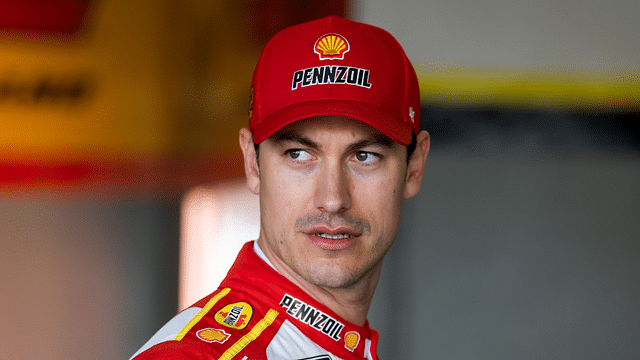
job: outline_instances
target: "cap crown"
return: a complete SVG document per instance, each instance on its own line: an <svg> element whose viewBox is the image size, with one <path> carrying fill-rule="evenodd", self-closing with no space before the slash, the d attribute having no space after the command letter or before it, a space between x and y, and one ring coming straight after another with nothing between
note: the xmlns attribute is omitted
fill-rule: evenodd
<svg viewBox="0 0 640 360"><path fill-rule="evenodd" d="M264 48L253 75L249 125L254 134L254 142L258 144L281 128L300 119L321 115L342 115L357 119L375 127L399 143L407 145L411 140L411 131L419 132L420 104L418 84L414 69L397 41L385 30L369 25L355 22L335 16L324 18L288 28L277 34Z"/></svg>

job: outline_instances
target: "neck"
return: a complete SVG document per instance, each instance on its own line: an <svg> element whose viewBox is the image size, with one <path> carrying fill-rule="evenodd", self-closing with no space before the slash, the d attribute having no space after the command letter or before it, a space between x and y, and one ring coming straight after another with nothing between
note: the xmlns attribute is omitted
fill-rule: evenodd
<svg viewBox="0 0 640 360"><path fill-rule="evenodd" d="M369 308L380 276L382 263L377 264L353 284L345 287L334 288L319 286L308 281L294 271L286 264L267 246L258 239L258 243L260 247L272 266L282 275L291 281L316 300L326 306L342 318L356 325L364 326Z"/></svg>

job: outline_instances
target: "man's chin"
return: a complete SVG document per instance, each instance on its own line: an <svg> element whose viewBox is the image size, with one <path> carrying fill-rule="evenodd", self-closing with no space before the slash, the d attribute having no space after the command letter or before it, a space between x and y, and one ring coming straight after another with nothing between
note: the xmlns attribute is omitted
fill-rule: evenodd
<svg viewBox="0 0 640 360"><path fill-rule="evenodd" d="M347 288L354 285L362 278L362 274L354 274L353 271L343 270L340 269L336 266L328 266L325 268L316 268L307 272L302 276L306 281L316 286L324 288L332 289Z"/></svg>

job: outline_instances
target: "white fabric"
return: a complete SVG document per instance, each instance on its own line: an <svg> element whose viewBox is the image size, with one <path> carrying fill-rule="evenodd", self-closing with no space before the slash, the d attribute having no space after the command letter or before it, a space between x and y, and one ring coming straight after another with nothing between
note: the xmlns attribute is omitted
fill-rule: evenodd
<svg viewBox="0 0 640 360"><path fill-rule="evenodd" d="M257 241L254 241L254 243L253 248L256 254L263 260L272 268L277 272L279 272L278 271L268 259L264 253L259 246Z"/></svg>
<svg viewBox="0 0 640 360"><path fill-rule="evenodd" d="M371 360L373 360L373 357L371 353L371 340L369 339L365 339L365 355L366 359Z"/></svg>
<svg viewBox="0 0 640 360"><path fill-rule="evenodd" d="M142 346L130 359L131 360L140 353L157 344L167 341L174 340L178 333L200 312L201 308L194 307L186 309L178 314L153 335L149 341Z"/></svg>
<svg viewBox="0 0 640 360"><path fill-rule="evenodd" d="M340 359L322 348L307 337L286 319L267 348L266 352L268 360L289 360L293 359L318 360L340 360Z"/></svg>

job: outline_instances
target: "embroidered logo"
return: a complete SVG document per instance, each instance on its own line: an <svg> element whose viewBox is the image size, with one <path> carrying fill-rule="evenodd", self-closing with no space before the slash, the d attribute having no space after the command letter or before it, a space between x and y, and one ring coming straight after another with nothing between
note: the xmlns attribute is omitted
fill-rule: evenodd
<svg viewBox="0 0 640 360"><path fill-rule="evenodd" d="M306 303L298 299L287 294L286 293L280 303L281 307L286 310L286 313L308 325L314 329L321 332L336 341L340 340L340 334L344 327L342 323L321 311Z"/></svg>
<svg viewBox="0 0 640 360"><path fill-rule="evenodd" d="M197 337L204 341L212 343L213 342L223 343L227 341L230 335L223 330L211 328L206 328L200 330L196 332Z"/></svg>
<svg viewBox="0 0 640 360"><path fill-rule="evenodd" d="M338 34L326 34L317 40L314 46L314 52L319 55L320 60L343 60L345 55L350 49L348 41L342 36Z"/></svg>
<svg viewBox="0 0 640 360"><path fill-rule="evenodd" d="M356 347L358 346L360 340L360 336L358 332L354 331L350 331L345 334L344 338L345 342L345 347L349 350L353 352Z"/></svg>
<svg viewBox="0 0 640 360"><path fill-rule="evenodd" d="M246 328L250 321L253 315L253 309L247 302L238 302L227 305L221 309L214 315L214 319L220 324L227 327L239 330Z"/></svg>
<svg viewBox="0 0 640 360"><path fill-rule="evenodd" d="M369 80L370 70L355 67L343 66L327 65L325 66L318 66L296 71L293 73L292 90L307 86L329 84L341 84L354 85L367 88L371 87Z"/></svg>

